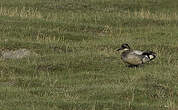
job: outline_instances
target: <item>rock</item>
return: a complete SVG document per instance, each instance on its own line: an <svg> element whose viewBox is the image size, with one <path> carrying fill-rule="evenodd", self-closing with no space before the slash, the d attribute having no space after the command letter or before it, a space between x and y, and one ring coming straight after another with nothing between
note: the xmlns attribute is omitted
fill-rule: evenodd
<svg viewBox="0 0 178 110"><path fill-rule="evenodd" d="M29 51L31 50L23 49L20 49L16 50L12 50L14 51L10 50L12 51L6 50L1 51L1 53L0 53L2 58L7 59L18 59L31 56L34 55L38 55L36 53Z"/></svg>

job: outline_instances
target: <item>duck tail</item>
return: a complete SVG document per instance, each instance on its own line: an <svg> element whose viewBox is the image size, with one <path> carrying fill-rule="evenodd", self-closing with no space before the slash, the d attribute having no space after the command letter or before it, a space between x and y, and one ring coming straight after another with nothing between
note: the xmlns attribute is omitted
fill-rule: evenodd
<svg viewBox="0 0 178 110"><path fill-rule="evenodd" d="M144 55L148 57L150 61L156 58L156 53L152 51L146 51L141 54Z"/></svg>

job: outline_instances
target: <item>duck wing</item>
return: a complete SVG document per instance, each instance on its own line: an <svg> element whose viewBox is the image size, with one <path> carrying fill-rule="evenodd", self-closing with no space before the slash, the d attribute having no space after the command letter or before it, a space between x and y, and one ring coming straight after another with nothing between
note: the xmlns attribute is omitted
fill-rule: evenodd
<svg viewBox="0 0 178 110"><path fill-rule="evenodd" d="M145 53L144 51L142 55L148 58L149 60L150 61L156 58L156 53L152 51L145 51Z"/></svg>
<svg viewBox="0 0 178 110"><path fill-rule="evenodd" d="M143 63L142 58L143 60L143 55L142 57L143 52L141 51L134 50L129 52L123 53L122 58L122 60L126 63L133 65L138 65Z"/></svg>
<svg viewBox="0 0 178 110"><path fill-rule="evenodd" d="M142 63L145 63L150 61L156 58L156 53L152 51L141 51L135 50L132 52L130 53L135 55L135 57L137 57L142 60Z"/></svg>
<svg viewBox="0 0 178 110"><path fill-rule="evenodd" d="M130 53L133 54L137 55L141 55L145 52L137 50L134 50Z"/></svg>

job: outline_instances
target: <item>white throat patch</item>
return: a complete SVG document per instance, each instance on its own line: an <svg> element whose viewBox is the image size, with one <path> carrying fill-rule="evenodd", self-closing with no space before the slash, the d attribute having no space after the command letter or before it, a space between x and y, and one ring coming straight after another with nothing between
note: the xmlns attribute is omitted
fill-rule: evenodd
<svg viewBox="0 0 178 110"><path fill-rule="evenodd" d="M122 49L125 51L130 50L128 48L124 48L126 49Z"/></svg>

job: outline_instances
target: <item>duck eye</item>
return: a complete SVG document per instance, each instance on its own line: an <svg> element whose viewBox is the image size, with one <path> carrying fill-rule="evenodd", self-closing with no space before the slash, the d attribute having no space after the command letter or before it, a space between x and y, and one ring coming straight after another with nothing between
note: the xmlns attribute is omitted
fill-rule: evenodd
<svg viewBox="0 0 178 110"><path fill-rule="evenodd" d="M124 48L128 48L130 46L127 45L123 45Z"/></svg>
<svg viewBox="0 0 178 110"><path fill-rule="evenodd" d="M123 48L125 48L124 44L122 47Z"/></svg>

